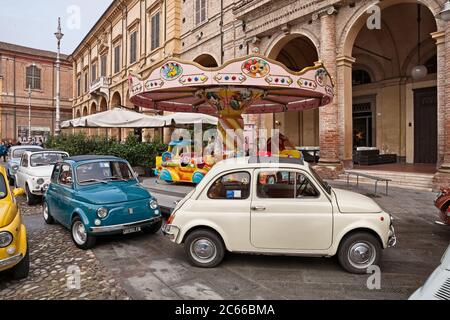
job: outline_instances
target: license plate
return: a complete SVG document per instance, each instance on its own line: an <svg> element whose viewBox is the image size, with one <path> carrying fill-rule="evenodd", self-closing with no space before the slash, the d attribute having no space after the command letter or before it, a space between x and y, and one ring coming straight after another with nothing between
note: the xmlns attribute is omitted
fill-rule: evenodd
<svg viewBox="0 0 450 320"><path fill-rule="evenodd" d="M123 230L123 234L126 235L124 234L129 234L139 232L141 231L141 227L131 227L133 228L128 228Z"/></svg>

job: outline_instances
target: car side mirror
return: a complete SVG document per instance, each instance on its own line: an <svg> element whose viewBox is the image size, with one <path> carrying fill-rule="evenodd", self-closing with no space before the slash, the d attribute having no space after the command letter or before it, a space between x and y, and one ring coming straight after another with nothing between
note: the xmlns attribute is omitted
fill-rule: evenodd
<svg viewBox="0 0 450 320"><path fill-rule="evenodd" d="M14 197L18 197L24 195L25 195L25 190L22 188L14 188L12 192Z"/></svg>

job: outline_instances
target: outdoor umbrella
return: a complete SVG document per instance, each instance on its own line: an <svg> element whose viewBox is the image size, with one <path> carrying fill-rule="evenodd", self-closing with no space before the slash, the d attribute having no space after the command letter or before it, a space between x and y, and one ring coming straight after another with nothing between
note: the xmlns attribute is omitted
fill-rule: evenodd
<svg viewBox="0 0 450 320"><path fill-rule="evenodd" d="M114 109L103 112L66 121L62 122L61 128L71 128L69 127L77 128L81 127L88 128L150 128L165 127L165 120L158 117L145 115L123 108L114 108Z"/></svg>
<svg viewBox="0 0 450 320"><path fill-rule="evenodd" d="M168 115L157 117L165 121L166 126L169 126L173 124L178 125L201 124L218 125L218 118L210 115L194 113L174 113Z"/></svg>

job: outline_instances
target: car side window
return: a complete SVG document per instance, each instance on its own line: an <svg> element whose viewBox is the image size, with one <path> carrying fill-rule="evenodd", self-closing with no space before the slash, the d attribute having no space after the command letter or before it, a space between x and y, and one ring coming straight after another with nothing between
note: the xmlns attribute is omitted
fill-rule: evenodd
<svg viewBox="0 0 450 320"><path fill-rule="evenodd" d="M213 199L243 200L248 198L250 194L250 180L251 178L249 172L234 172L222 176L216 180L208 190L208 198Z"/></svg>
<svg viewBox="0 0 450 320"><path fill-rule="evenodd" d="M319 197L317 196L321 195L319 193L312 182L305 175L301 173L297 173L296 192L296 198Z"/></svg>
<svg viewBox="0 0 450 320"><path fill-rule="evenodd" d="M59 178L61 164L56 164L53 171L51 178L51 182L54 183L58 183L58 176Z"/></svg>
<svg viewBox="0 0 450 320"><path fill-rule="evenodd" d="M265 171L259 173L258 177L257 192L257 196L260 198L294 198L295 188L295 177L296 173L287 171Z"/></svg>
<svg viewBox="0 0 450 320"><path fill-rule="evenodd" d="M73 178L71 166L67 164L62 164L60 168L60 172L58 182L59 184L65 186L70 187L72 186Z"/></svg>
<svg viewBox="0 0 450 320"><path fill-rule="evenodd" d="M309 197L316 197L320 195L309 179L303 174L298 172L280 171L274 170L276 171L266 171L260 172L258 176L257 193L258 198L285 199L292 199L297 198L297 199Z"/></svg>
<svg viewBox="0 0 450 320"><path fill-rule="evenodd" d="M26 167L28 167L28 155L26 154L25 153L22 157L21 164L21 166Z"/></svg>

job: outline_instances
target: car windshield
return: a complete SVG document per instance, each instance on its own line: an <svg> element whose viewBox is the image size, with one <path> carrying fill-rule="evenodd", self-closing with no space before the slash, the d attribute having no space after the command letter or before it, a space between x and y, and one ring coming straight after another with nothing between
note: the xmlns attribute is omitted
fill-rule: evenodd
<svg viewBox="0 0 450 320"><path fill-rule="evenodd" d="M45 152L47 153L40 153L31 155L30 162L32 167L46 166L53 165L64 158L68 156L67 155L63 153L49 152Z"/></svg>
<svg viewBox="0 0 450 320"><path fill-rule="evenodd" d="M4 199L7 195L7 188L5 180L3 174L0 174L0 199Z"/></svg>
<svg viewBox="0 0 450 320"><path fill-rule="evenodd" d="M331 194L331 188L329 184L321 178L319 174L315 171L313 167L310 165L309 167L311 172L315 178L328 194Z"/></svg>
<svg viewBox="0 0 450 320"><path fill-rule="evenodd" d="M24 153L28 151L34 151L41 150L38 148L19 148L21 149L14 150L12 154L12 158L21 158Z"/></svg>
<svg viewBox="0 0 450 320"><path fill-rule="evenodd" d="M94 162L85 164L78 166L76 170L78 183L80 184L101 183L106 183L112 181L127 181L135 179L134 175L131 171L129 166L126 162L120 161L101 161L99 162Z"/></svg>

